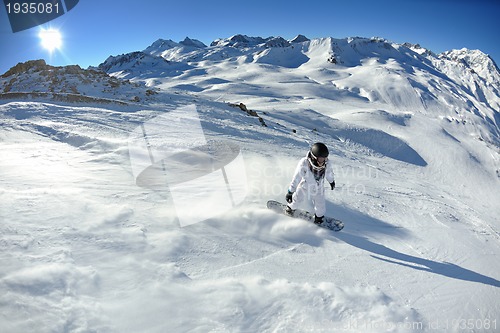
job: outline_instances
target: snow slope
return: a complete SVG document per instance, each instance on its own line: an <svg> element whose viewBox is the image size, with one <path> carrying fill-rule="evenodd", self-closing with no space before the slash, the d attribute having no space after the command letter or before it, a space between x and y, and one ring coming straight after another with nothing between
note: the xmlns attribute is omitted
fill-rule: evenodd
<svg viewBox="0 0 500 333"><path fill-rule="evenodd" d="M499 188L498 69L486 66L482 53L458 51L438 56L411 45L397 45L381 39L317 39L264 45L272 39L239 36L209 46L159 42L145 52L109 58L102 66L114 76L131 80L108 93L82 84L76 92L93 91L96 99L83 102L58 101L51 95L2 95L0 107L0 328L2 332L480 332L497 332L500 324L500 233L498 199ZM207 142L229 142L239 147L244 165L235 171L239 179L245 179L246 193L243 203L227 209L223 215L181 227L182 216L193 213L180 209L173 183L154 189L138 186L137 162L168 163L175 155L160 161L174 147L192 147L199 125ZM315 140L329 145L338 187L327 193L327 213L345 221L345 230L335 234L301 221L279 216L264 208L268 198L282 201L296 164ZM203 200L224 201L233 178L228 164L226 178L215 191L209 177L196 178L191 189L193 211L203 215ZM10 91L27 93L38 87L39 75L29 71L1 78L2 88L10 83ZM134 133L145 133L143 156L130 147ZM188 123L176 119L187 106L197 111ZM77 82L82 73L64 73L60 81ZM241 103L257 113L257 118L235 106ZM131 102L135 84L144 97ZM187 160L186 170L196 171L196 160ZM159 92L147 97L146 89ZM109 103L114 98L127 103Z"/></svg>

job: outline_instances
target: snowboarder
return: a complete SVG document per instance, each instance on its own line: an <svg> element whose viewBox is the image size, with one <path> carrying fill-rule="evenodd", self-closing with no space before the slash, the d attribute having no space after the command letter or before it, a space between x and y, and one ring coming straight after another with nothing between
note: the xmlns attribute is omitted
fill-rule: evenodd
<svg viewBox="0 0 500 333"><path fill-rule="evenodd" d="M319 141L311 146L310 150L305 157L300 160L297 166L286 196L286 200L288 204L284 212L292 217L295 210L302 201L306 198L312 201L315 210L314 223L319 224L323 223L324 215L326 211L325 202L325 191L324 182L325 178L329 183L332 191L335 187L334 172L331 164L328 159L329 151L326 145Z"/></svg>

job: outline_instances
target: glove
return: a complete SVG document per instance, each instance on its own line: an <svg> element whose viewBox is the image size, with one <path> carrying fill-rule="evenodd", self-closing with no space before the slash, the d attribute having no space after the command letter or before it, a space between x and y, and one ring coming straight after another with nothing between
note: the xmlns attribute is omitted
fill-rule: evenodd
<svg viewBox="0 0 500 333"><path fill-rule="evenodd" d="M288 191L286 195L286 201L289 203L293 202L292 201L293 192Z"/></svg>
<svg viewBox="0 0 500 333"><path fill-rule="evenodd" d="M335 186L335 181L334 181L330 183L331 189L332 190L334 190Z"/></svg>

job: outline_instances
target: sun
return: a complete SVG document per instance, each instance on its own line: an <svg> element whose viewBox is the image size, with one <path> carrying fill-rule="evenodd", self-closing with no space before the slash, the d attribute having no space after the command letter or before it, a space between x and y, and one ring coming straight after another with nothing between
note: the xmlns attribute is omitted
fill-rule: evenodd
<svg viewBox="0 0 500 333"><path fill-rule="evenodd" d="M60 49L62 45L62 37L60 31L55 29L42 29L39 34L39 39L40 37L42 47L52 53L55 49Z"/></svg>

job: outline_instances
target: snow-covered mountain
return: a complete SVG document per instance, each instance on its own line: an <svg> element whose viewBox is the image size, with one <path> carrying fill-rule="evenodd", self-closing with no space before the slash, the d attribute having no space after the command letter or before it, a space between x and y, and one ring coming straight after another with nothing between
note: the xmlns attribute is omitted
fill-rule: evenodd
<svg viewBox="0 0 500 333"><path fill-rule="evenodd" d="M109 73L113 73L113 77L124 79L131 77L137 79L144 79L161 76L162 77L167 77L179 75L193 67L185 63L180 63L166 60L162 57L154 56L148 53L138 51L117 56L111 56L103 63L99 65L97 69Z"/></svg>
<svg viewBox="0 0 500 333"><path fill-rule="evenodd" d="M500 321L500 228L498 199L500 191L500 73L494 62L481 51L453 50L438 55L418 45L393 43L381 38L309 39L301 34L291 40L235 35L206 45L189 37L180 42L160 39L142 51L113 56L86 70L77 66L55 67L36 61L18 64L0 78L0 332L498 332ZM337 234L304 222L277 215L264 207L268 199L283 201L296 164L313 142L327 143L336 176L337 189L326 191L327 214L343 220L346 228ZM229 208L222 214L207 214L229 201ZM210 176L202 174L204 163L210 164ZM186 218L208 217L191 223ZM211 158L200 147L208 147Z"/></svg>
<svg viewBox="0 0 500 333"><path fill-rule="evenodd" d="M208 47L190 47L171 41L157 40L143 52L174 62L176 80L169 80L173 72L156 65L154 61L138 63L134 61L128 62L127 78L142 78L146 72L148 77L167 78L154 81L162 87L186 87L198 92L210 90L211 95L224 94L225 84L211 84L213 79L205 80L206 77L218 77L223 82L231 82L233 87L244 81L260 86L263 81L255 78L254 69L265 66L277 76L285 70L288 79L279 82L272 90L286 96L286 90L291 85L317 83L322 87L306 97L319 97L333 100L349 95L353 100L366 101L374 107L395 108L399 111L415 111L427 113L432 117L439 117L463 124L469 132L486 141L499 146L500 71L492 59L480 51L456 50L437 55L417 45L392 43L382 38L310 39L300 35L290 41L277 37L250 37L243 35L236 35L229 38L216 40ZM111 57L99 67L118 77L122 72L115 67L123 66L123 59ZM230 65L238 71L227 70ZM263 82L267 86L272 86L271 82Z"/></svg>
<svg viewBox="0 0 500 333"><path fill-rule="evenodd" d="M58 67L47 65L44 60L36 60L17 64L0 77L0 89L3 98L20 98L32 96L46 96L60 101L83 102L87 101L114 102L118 101L137 102L150 100L150 96L157 94L154 90L146 88L143 84L133 83L127 80L121 80L102 71L93 69L82 69L77 65ZM126 60L128 65L133 56L129 55Z"/></svg>
<svg viewBox="0 0 500 333"><path fill-rule="evenodd" d="M236 35L229 38L220 39L216 40L209 45L215 47L234 47L238 48L261 47L269 48L270 47L287 47L291 45L290 42L281 37L270 37L266 38L258 37L251 37L244 35Z"/></svg>

